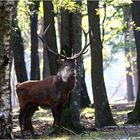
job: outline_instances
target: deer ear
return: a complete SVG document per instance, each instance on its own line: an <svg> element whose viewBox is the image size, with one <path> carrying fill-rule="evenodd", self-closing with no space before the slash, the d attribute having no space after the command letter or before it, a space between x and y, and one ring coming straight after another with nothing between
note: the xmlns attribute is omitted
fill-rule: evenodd
<svg viewBox="0 0 140 140"><path fill-rule="evenodd" d="M58 59L57 62L60 66L61 65L64 63L65 59Z"/></svg>

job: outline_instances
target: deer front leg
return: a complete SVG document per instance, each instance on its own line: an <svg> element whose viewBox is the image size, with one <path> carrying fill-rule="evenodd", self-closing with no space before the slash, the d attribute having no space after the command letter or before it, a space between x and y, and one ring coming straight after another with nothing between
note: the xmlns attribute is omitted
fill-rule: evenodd
<svg viewBox="0 0 140 140"><path fill-rule="evenodd" d="M52 112L54 119L53 126L56 126L54 125L59 126L60 126L61 116L62 109L62 105L57 105L52 107Z"/></svg>

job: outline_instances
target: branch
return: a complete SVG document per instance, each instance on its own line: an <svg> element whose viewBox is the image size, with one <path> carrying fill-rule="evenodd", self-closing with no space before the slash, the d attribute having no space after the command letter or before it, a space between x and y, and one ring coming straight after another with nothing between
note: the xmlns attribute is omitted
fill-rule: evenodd
<svg viewBox="0 0 140 140"><path fill-rule="evenodd" d="M102 23L102 45L104 41L105 30L104 25L106 17L106 4L104 2L104 17Z"/></svg>

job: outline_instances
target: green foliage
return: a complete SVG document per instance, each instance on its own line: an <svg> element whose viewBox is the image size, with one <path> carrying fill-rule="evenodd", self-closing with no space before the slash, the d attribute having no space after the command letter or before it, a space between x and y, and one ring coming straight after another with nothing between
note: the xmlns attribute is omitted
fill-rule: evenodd
<svg viewBox="0 0 140 140"><path fill-rule="evenodd" d="M109 66L110 62L115 61L115 54L125 47L135 47L133 41L132 44L125 44L124 46L124 37L123 39L124 30L126 26L124 22L123 8L124 6L128 6L133 2L130 0L105 0L101 0L100 2L99 11L97 10L98 13L100 13L100 21L102 37L103 43L104 67ZM30 11L28 6L33 4L33 0L24 0L18 2L18 20L19 28L21 29L23 38L24 38L26 45L24 46L29 46L30 38L30 28L29 24L30 24L29 20L29 16L36 11ZM85 0L81 1L82 5L77 4L76 1L72 0L53 0L54 8L54 12L57 14L60 10L62 8L71 12L75 12L80 9L80 10L84 16L83 15L83 19L82 26L88 30L88 26L87 21L88 21L87 14L87 1ZM42 21L43 13L43 2L40 2L39 17L38 15L39 21L39 28L38 28L40 31L40 25ZM140 30L140 26L135 29ZM135 25L136 24L131 23ZM106 3L106 8L105 6ZM104 31L104 36L103 34Z"/></svg>
<svg viewBox="0 0 140 140"><path fill-rule="evenodd" d="M117 54L120 50L124 50L124 48L133 48L135 47L134 42L128 43L129 44L124 44L124 31L126 27L126 25L124 21L124 17L123 8L126 6L131 6L129 5L133 2L130 0L120 0L122 1L115 0L111 1L107 0L102 0L100 3L100 9L99 7L100 13L100 17L101 29L103 44L104 48L103 46L104 65L104 69L108 67L109 66L111 62L116 60L115 58L115 54ZM103 33L104 31L104 35Z"/></svg>
<svg viewBox="0 0 140 140"><path fill-rule="evenodd" d="M23 45L27 48L29 46L30 42L30 17L29 19L30 13L28 5L28 0L23 0L25 1L19 1L18 4L17 9L18 7L17 18L18 22L18 26L21 30L21 34L23 38L24 42L25 45Z"/></svg>
<svg viewBox="0 0 140 140"><path fill-rule="evenodd" d="M22 31L29 30L29 16L30 14L28 6L28 0L23 0L25 1L19 1L18 4L18 13L17 17L19 26L22 30Z"/></svg>
<svg viewBox="0 0 140 140"><path fill-rule="evenodd" d="M56 12L58 10L56 9L61 9L62 8L71 12L73 12L78 11L76 10L80 8L78 4L76 4L76 1L72 0L58 0L60 1L56 0L53 0L53 3L55 7Z"/></svg>

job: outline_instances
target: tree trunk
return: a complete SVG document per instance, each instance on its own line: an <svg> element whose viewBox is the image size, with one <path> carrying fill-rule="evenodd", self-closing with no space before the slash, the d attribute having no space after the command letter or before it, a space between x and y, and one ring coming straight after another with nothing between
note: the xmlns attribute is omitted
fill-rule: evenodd
<svg viewBox="0 0 140 140"><path fill-rule="evenodd" d="M133 86L132 71L131 66L131 58L130 53L131 53L129 48L125 48L125 52L126 66L126 74L127 88L127 100L130 101L134 101L134 97Z"/></svg>
<svg viewBox="0 0 140 140"><path fill-rule="evenodd" d="M74 103L76 99L79 105L79 110L82 106L82 108L85 107L89 106L90 102L90 100L87 92L87 88L85 82L85 74L83 62L83 58L82 56L80 57L76 60L76 71L77 75L76 80L75 87L72 94L71 99L71 100L74 105ZM82 40L81 35L82 37L81 23L82 17L81 19L81 14L78 10L77 12L72 14L72 34L71 39L72 37L72 42L73 54L80 52L80 51L82 48ZM77 2L77 4L81 5L81 1Z"/></svg>
<svg viewBox="0 0 140 140"><path fill-rule="evenodd" d="M81 128L80 121L80 108L81 96L81 92L83 88L82 87L82 81L84 81L83 76L83 70L84 70L83 66L83 62L81 58L78 58L76 61L76 77L75 86L72 92L70 98L71 96L70 101L70 109L72 114L71 115L71 121L73 122L71 122L74 128L79 129ZM72 42L71 42L72 44L71 45L73 50L73 54L76 53L78 53L81 49L82 42L81 39L81 26L80 28L81 22L81 15L79 11L76 11L76 13L72 13L72 29L71 38ZM77 4L81 4L80 0L78 3L77 1Z"/></svg>
<svg viewBox="0 0 140 140"><path fill-rule="evenodd" d="M124 31L125 35L125 50L126 66L126 72L127 88L127 100L129 101L133 101L134 99L133 84L132 74L131 61L132 57L131 52L132 45L131 47L132 43L132 32L131 25L130 25L132 21L131 14L131 10L129 6L127 7L125 7L124 10L124 20L126 24L126 27Z"/></svg>
<svg viewBox="0 0 140 140"><path fill-rule="evenodd" d="M72 50L73 50L73 54L78 52L80 51L82 47L80 42L81 42L81 36L82 34L80 32L76 33L77 30L80 30L81 32L81 26L80 28L81 22L81 17L80 13L73 13L73 14L66 10L63 10L62 8L61 13L61 46L61 54L67 55L69 58L72 54ZM80 103L80 107L85 107L89 106L90 102L90 100L87 92L87 88L85 82L85 73L84 69L83 62L82 58L79 58L77 62L77 75L78 73L81 74L77 77L79 77L79 82L80 88L78 88L81 95ZM78 68L79 66L79 70ZM80 37L80 40L79 39Z"/></svg>
<svg viewBox="0 0 140 140"><path fill-rule="evenodd" d="M50 26L46 34L46 39L47 43L51 49L57 52L56 34L55 32L54 17L54 12L53 3L50 1L43 1L44 13L44 31L46 28L46 26L47 28L50 23ZM44 54L43 52L44 58L43 76L44 78L49 75L46 73L48 73L46 69L48 68L46 67L50 67L50 74L52 75L56 74L57 70L58 70L57 61L56 59L58 58L53 54L50 54L52 53L46 51L44 47ZM48 63L49 60L49 65Z"/></svg>
<svg viewBox="0 0 140 140"><path fill-rule="evenodd" d="M112 114L109 105L106 91L103 74L103 62L102 47L100 31L100 18L98 13L97 15L97 11L99 8L99 1L87 1L88 9L89 26L93 34L93 37L90 32L91 50L91 67L92 83L93 95L94 99L95 111L95 125L100 128L106 126L115 125L115 122L112 116Z"/></svg>
<svg viewBox="0 0 140 140"><path fill-rule="evenodd" d="M12 15L11 15L15 2L13 1L9 1L5 0L5 1L0 2L0 40L0 139L11 139L12 137L12 127L11 108L11 104L10 85L10 71L9 58L11 57L10 54L10 38L11 26Z"/></svg>
<svg viewBox="0 0 140 140"><path fill-rule="evenodd" d="M67 10L61 9L61 54L67 55L67 57L70 57L72 54L72 45L71 47L72 42L71 38L72 34L71 36L72 32L72 26L71 28L72 24L72 13L71 13Z"/></svg>
<svg viewBox="0 0 140 140"><path fill-rule="evenodd" d="M136 48L132 48L131 50L132 56L132 74L133 82L133 86L134 96L136 100L138 88L138 74L136 61L137 57L136 59Z"/></svg>
<svg viewBox="0 0 140 140"><path fill-rule="evenodd" d="M32 14L30 16L30 23L31 39L31 80L39 80L40 78L39 60L38 47L38 37L37 33L38 21L38 14L37 14L39 7L39 1L32 1L32 2L29 6L30 11Z"/></svg>
<svg viewBox="0 0 140 140"><path fill-rule="evenodd" d="M13 50L14 61L15 69L18 83L19 82L27 81L28 80L27 75L25 63L24 58L24 51L23 40L21 36L21 31L19 27L18 26L18 22L16 17L17 15L16 6L17 6L17 2L14 3L16 4L15 9L11 12L13 12L12 21L12 26L13 30L12 28L11 39L11 46Z"/></svg>
<svg viewBox="0 0 140 140"><path fill-rule="evenodd" d="M84 78L84 69L83 62L82 58L78 58L76 61L76 79L75 86L70 96L69 103L65 108L63 112L62 121L63 121L63 125L76 131L81 131L80 117L81 101L81 97L82 95L86 95L88 96ZM61 53L66 55L70 57L72 54L77 53L81 50L82 47L80 46L82 45L81 38L81 26L80 28L81 22L81 14L79 10L78 10L74 13L70 13L67 11L61 10L62 14L61 12ZM81 5L81 4L80 0L79 2L75 2L79 5ZM88 105L86 104L87 107L89 105L89 102L85 102L88 103ZM67 114L66 116L64 115ZM72 51L73 49L73 53Z"/></svg>
<svg viewBox="0 0 140 140"><path fill-rule="evenodd" d="M135 106L132 112L128 113L128 119L127 123L140 123L140 31L136 29L136 27L140 27L140 1L133 1L132 6L132 20L135 22L134 33L135 40L137 53L137 61L138 77L139 80L137 97L136 101Z"/></svg>

